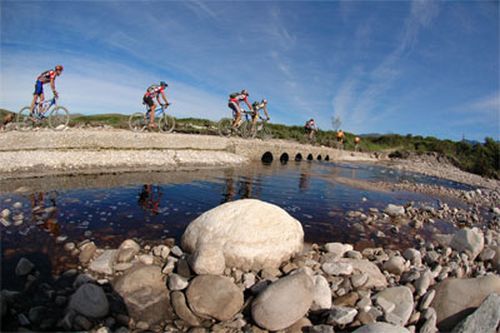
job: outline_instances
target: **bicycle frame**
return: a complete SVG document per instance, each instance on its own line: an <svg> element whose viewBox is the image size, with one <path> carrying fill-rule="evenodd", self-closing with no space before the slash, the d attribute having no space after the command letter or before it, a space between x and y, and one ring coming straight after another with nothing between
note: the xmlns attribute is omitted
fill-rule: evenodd
<svg viewBox="0 0 500 333"><path fill-rule="evenodd" d="M156 108L154 112L155 112L155 118L159 117L166 113L165 111L167 108L167 106L163 106L163 105L159 107L161 108ZM147 107L147 110L145 114L147 119L149 119L151 110L150 107Z"/></svg>
<svg viewBox="0 0 500 333"><path fill-rule="evenodd" d="M34 114L38 116L39 115L41 115L40 110L40 106L42 109L44 114L45 113L52 107L52 106L57 105L56 99L54 96L53 98L49 100L45 100L41 103L39 102L35 102L32 112L34 111Z"/></svg>

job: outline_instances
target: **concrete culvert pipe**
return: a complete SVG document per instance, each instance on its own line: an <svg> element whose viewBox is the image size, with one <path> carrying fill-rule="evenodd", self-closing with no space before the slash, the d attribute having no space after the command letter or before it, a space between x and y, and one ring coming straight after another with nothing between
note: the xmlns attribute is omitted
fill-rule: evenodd
<svg viewBox="0 0 500 333"><path fill-rule="evenodd" d="M286 164L287 163L289 159L289 155L287 153L283 153L280 157L280 161L282 164Z"/></svg>
<svg viewBox="0 0 500 333"><path fill-rule="evenodd" d="M326 155L325 160L325 161L329 161L330 160L329 155Z"/></svg>
<svg viewBox="0 0 500 333"><path fill-rule="evenodd" d="M317 160L322 160L322 156L320 155L318 155L317 158Z"/></svg>
<svg viewBox="0 0 500 333"><path fill-rule="evenodd" d="M313 155L311 154L310 154L307 156L307 160L310 161L314 160L313 159Z"/></svg>
<svg viewBox="0 0 500 333"><path fill-rule="evenodd" d="M295 161L301 161L303 157L302 156L300 153L297 153L295 157Z"/></svg>
<svg viewBox="0 0 500 333"><path fill-rule="evenodd" d="M261 161L266 164L268 164L272 163L273 159L273 156L271 152L265 152L262 156Z"/></svg>

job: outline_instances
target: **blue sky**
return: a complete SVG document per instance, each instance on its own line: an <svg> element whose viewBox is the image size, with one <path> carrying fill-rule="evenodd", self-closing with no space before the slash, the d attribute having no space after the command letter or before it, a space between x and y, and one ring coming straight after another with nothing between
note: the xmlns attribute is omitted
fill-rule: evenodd
<svg viewBox="0 0 500 333"><path fill-rule="evenodd" d="M172 103L171 112L176 116L218 119L229 114L227 94L245 88L249 90L251 101L267 97L273 122L301 125L312 116L322 129L330 129L332 116L340 116L343 130L356 133L406 133L458 140L463 137L482 141L486 135L499 139L500 105L499 2L369 1L250 1L243 2L195 1L18 1L1 0L1 68L0 107L16 110L30 102L36 75L60 62L66 69L56 82L62 103L75 113L131 113L142 109L141 98L148 84L165 80L170 84L167 95Z"/></svg>

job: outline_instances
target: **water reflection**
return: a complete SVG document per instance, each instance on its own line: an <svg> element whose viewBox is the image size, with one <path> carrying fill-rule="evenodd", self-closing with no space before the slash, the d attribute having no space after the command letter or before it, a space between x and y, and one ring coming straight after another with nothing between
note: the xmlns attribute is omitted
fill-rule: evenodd
<svg viewBox="0 0 500 333"><path fill-rule="evenodd" d="M159 185L144 184L139 194L138 199L138 203L141 208L153 215L157 215L159 214L161 198L162 198L162 193L161 189Z"/></svg>
<svg viewBox="0 0 500 333"><path fill-rule="evenodd" d="M56 201L57 195L57 191L53 191L46 193L40 192L36 192L30 195L31 207L31 222L36 225L41 226L44 230L48 232L55 237L60 236L60 226L58 222L58 210Z"/></svg>

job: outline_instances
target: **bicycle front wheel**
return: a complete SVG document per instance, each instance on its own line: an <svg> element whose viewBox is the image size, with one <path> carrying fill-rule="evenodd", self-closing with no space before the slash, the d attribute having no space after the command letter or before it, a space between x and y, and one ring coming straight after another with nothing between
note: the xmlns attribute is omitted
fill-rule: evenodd
<svg viewBox="0 0 500 333"><path fill-rule="evenodd" d="M164 114L159 120L159 130L164 133L170 133L174 130L175 126L175 121L174 117Z"/></svg>
<svg viewBox="0 0 500 333"><path fill-rule="evenodd" d="M33 128L34 124L33 118L31 114L31 107L27 106L23 108L18 112L16 122L17 120L17 129L21 131L27 131Z"/></svg>
<svg viewBox="0 0 500 333"><path fill-rule="evenodd" d="M146 127L146 123L145 114L141 112L139 112L132 114L129 118L129 126L132 131L137 132L143 132Z"/></svg>
<svg viewBox="0 0 500 333"><path fill-rule="evenodd" d="M232 119L226 118L224 118L220 120L218 124L218 132L220 136L226 137L230 137L232 133Z"/></svg>
<svg viewBox="0 0 500 333"><path fill-rule="evenodd" d="M257 137L265 141L266 140L268 140L272 138L272 133L270 128L262 123L257 125Z"/></svg>
<svg viewBox="0 0 500 333"><path fill-rule="evenodd" d="M63 130L67 128L70 120L69 112L66 108L61 106L57 106L50 112L49 117L49 126L54 130L58 131Z"/></svg>

